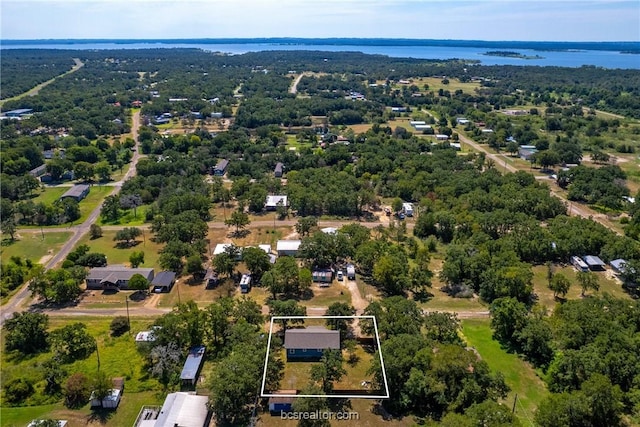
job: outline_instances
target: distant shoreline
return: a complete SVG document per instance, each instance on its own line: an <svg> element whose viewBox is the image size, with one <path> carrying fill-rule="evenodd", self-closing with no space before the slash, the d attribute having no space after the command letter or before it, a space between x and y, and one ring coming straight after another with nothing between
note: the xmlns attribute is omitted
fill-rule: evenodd
<svg viewBox="0 0 640 427"><path fill-rule="evenodd" d="M210 44L254 44L311 46L316 45L331 45L342 46L346 45L359 46L427 46L514 49L524 49L544 51L553 50L557 51L578 50L615 51L627 53L640 53L640 42L628 41L606 42L578 42L564 41L560 42L542 41L500 41L466 40L412 39L401 38L397 39L383 38L294 38L282 37L280 38L199 38L177 39L32 39L24 40L12 39L0 41L0 45L27 45L67 44L71 45L103 43L122 44Z"/></svg>
<svg viewBox="0 0 640 427"><path fill-rule="evenodd" d="M545 58L539 55L525 55L521 53L517 52L509 51L487 51L481 55L490 56L495 56L512 58L516 58L528 60L544 59Z"/></svg>

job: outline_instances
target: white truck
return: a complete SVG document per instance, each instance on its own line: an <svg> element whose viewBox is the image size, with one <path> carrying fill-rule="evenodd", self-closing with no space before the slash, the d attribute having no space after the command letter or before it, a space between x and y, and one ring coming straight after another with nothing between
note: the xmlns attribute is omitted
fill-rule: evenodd
<svg viewBox="0 0 640 427"><path fill-rule="evenodd" d="M348 264L346 268L346 275L348 280L355 280L356 275L355 272L355 268L352 264Z"/></svg>

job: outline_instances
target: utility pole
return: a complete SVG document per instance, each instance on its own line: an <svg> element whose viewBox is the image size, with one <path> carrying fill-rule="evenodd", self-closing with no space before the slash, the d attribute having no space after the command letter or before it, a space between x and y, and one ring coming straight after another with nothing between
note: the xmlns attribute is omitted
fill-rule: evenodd
<svg viewBox="0 0 640 427"><path fill-rule="evenodd" d="M131 328L129 311L128 302L128 295L125 295L126 309L127 313L128 327L129 331L129 335L131 335Z"/></svg>
<svg viewBox="0 0 640 427"><path fill-rule="evenodd" d="M514 401L512 409L512 413L514 413L515 415L516 405L518 397L517 393L516 392L514 399Z"/></svg>

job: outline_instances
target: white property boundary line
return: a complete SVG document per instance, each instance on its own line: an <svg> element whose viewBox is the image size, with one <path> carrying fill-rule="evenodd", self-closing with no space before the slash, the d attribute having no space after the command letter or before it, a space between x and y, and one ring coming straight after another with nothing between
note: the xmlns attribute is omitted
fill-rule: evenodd
<svg viewBox="0 0 640 427"><path fill-rule="evenodd" d="M294 398L298 397L305 398L352 398L375 399L389 399L389 391L385 367L382 355L377 322L375 316L371 315L363 315L355 316L271 316L270 327L265 358L262 382L260 397L290 397ZM287 394L277 394L265 393L266 375L272 335L273 331L274 320L292 320L294 319L369 319L373 320L375 335L384 383L385 391L385 395L321 395Z"/></svg>

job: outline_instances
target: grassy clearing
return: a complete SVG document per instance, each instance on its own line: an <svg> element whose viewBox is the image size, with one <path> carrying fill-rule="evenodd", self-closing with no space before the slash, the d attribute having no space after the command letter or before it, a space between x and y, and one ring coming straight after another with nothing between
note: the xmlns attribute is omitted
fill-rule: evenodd
<svg viewBox="0 0 640 427"><path fill-rule="evenodd" d="M489 320L477 320L462 320L462 325L464 338L470 346L474 347L494 372L500 372L504 375L507 385L512 389L503 403L512 406L517 393L518 399L516 414L524 425L530 425L536 409L540 403L548 394L546 387L533 368L514 354L510 354L503 350L498 342L492 339L492 332L490 327Z"/></svg>
<svg viewBox="0 0 640 427"><path fill-rule="evenodd" d="M464 83L454 78L448 78L449 82L448 84L441 83L443 79L435 77L421 77L409 79L410 84L404 84L394 83L391 88L394 89L400 89L411 85L415 85L419 87L420 91L424 91L424 86L426 83L429 87L427 91L437 92L441 89L453 92L457 90L461 90L465 93L474 94L476 89L480 87L480 84L476 82L470 82Z"/></svg>
<svg viewBox="0 0 640 427"><path fill-rule="evenodd" d="M93 185L91 188L89 193L86 198L79 203L81 216L75 223L81 223L85 221L93 210L97 208L99 204L103 201L105 197L109 195L115 188L111 186L107 186Z"/></svg>
<svg viewBox="0 0 640 427"><path fill-rule="evenodd" d="M37 194L31 199L35 204L42 203L46 205L52 204L59 199L61 195L69 189L68 187L52 187L44 186L41 191Z"/></svg>
<svg viewBox="0 0 640 427"><path fill-rule="evenodd" d="M287 141L286 143L289 148L294 148L299 151L303 148L311 148L313 143L309 142L300 142L296 137L296 135L287 135Z"/></svg>
<svg viewBox="0 0 640 427"><path fill-rule="evenodd" d="M556 306L557 302L553 296L553 292L548 288L547 271L547 266L533 266L534 279L533 277L534 293L537 295L539 303L551 310ZM622 288L621 284L611 276L610 270L602 272L596 272L600 286L599 292L588 291L586 295L602 295L607 293L617 298L626 298L630 299L630 297ZM554 273L560 273L567 277L571 283L571 287L566 297L568 299L581 299L581 289L576 277L577 273L573 267L569 266L554 265Z"/></svg>
<svg viewBox="0 0 640 427"><path fill-rule="evenodd" d="M71 235L71 232L45 233L25 233L18 233L18 239L12 242L8 240L4 240L0 249L0 256L3 263L13 256L17 256L31 260L38 263L42 257L52 254L58 251L61 246L66 242Z"/></svg>
<svg viewBox="0 0 640 427"><path fill-rule="evenodd" d="M119 248L113 239L117 232L114 230L104 230L102 237L92 240L88 234L80 240L79 245L84 244L89 246L91 252L96 252L105 254L109 264L129 264L129 258L132 252L137 251L143 251L145 255L145 262L140 266L159 268L159 251L164 245L152 241L150 232L145 230L143 236L138 237L137 243L135 246L127 248Z"/></svg>
<svg viewBox="0 0 640 427"><path fill-rule="evenodd" d="M32 381L36 392L25 402L25 406L17 408L2 408L2 425L24 425L35 417L49 417L69 420L71 425L98 425L115 426L132 425L142 404L156 404L161 402L163 397L156 393L161 388L156 380L149 377L144 366L144 358L137 350L133 335L136 331L147 329L152 320L141 318L131 318L132 333L117 337L111 337L109 331L110 317L85 317L78 319L50 316L50 330L80 321L87 325L87 330L97 341L101 369L110 377L125 377L126 390L118 411L106 413L106 417L97 416L86 406L78 410L71 411L62 406L61 396L52 397L44 395L43 390L45 382L39 365L53 355L51 351L28 358L23 358L16 354L2 351L1 356L3 381L9 381L14 378L26 378ZM98 353L94 352L86 359L62 366L68 375L79 371L91 378L98 369Z"/></svg>
<svg viewBox="0 0 640 427"><path fill-rule="evenodd" d="M314 283L311 287L313 294L313 298L306 300L301 300L299 304L309 307L327 307L334 303L339 302L351 304L351 295L346 287L341 286L335 281L328 287L321 287Z"/></svg>
<svg viewBox="0 0 640 427"><path fill-rule="evenodd" d="M133 226L139 226L145 224L145 216L146 212L150 207L152 205L141 205L136 209L135 216L133 209L126 210L124 214L116 221L104 221L100 216L97 221L98 225L110 225Z"/></svg>

